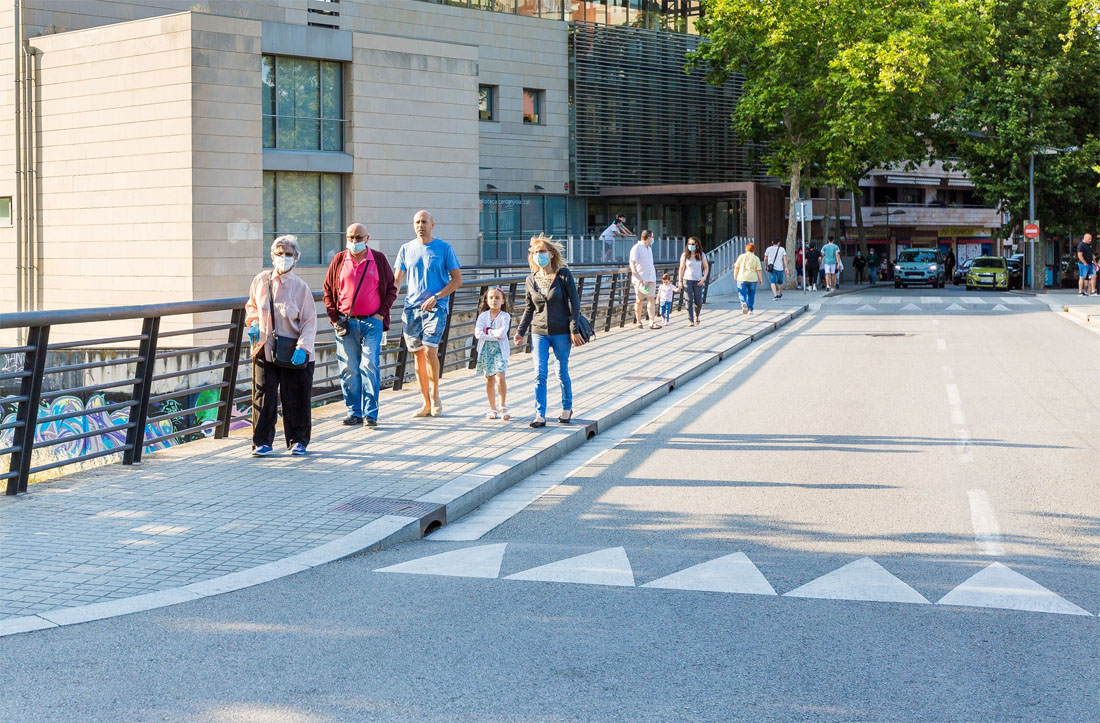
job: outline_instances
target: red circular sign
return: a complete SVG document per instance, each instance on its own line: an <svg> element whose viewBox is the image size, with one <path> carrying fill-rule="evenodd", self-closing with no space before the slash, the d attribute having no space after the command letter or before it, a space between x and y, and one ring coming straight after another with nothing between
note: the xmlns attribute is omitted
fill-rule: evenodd
<svg viewBox="0 0 1100 723"><path fill-rule="evenodd" d="M1024 236L1028 239L1034 239L1038 237L1040 233L1040 227L1036 224L1028 224L1024 226L1023 232Z"/></svg>

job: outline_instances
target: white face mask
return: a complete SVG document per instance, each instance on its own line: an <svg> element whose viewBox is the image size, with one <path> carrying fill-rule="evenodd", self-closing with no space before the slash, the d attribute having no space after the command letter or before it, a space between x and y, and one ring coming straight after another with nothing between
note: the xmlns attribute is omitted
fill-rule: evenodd
<svg viewBox="0 0 1100 723"><path fill-rule="evenodd" d="M293 267L295 263L295 258L291 256L276 256L272 258L274 268L280 273L285 273Z"/></svg>

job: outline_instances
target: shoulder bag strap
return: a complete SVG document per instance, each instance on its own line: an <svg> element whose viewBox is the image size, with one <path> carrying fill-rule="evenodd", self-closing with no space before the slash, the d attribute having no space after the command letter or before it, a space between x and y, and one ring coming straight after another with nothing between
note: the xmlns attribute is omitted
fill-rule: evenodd
<svg viewBox="0 0 1100 723"><path fill-rule="evenodd" d="M268 286L269 290L269 303L271 323L271 332L273 339L277 340L278 338L276 330L274 296L273 281L273 277L269 277L269 282Z"/></svg>
<svg viewBox="0 0 1100 723"><path fill-rule="evenodd" d="M349 309L348 315L351 316L354 309L354 304L357 298L360 289L367 272L367 268L364 268L354 292ZM364 259L364 263L369 263L370 260L373 260L373 252L371 252L368 257ZM345 256L344 260L346 261L348 252L345 251ZM342 260L341 265L344 264Z"/></svg>

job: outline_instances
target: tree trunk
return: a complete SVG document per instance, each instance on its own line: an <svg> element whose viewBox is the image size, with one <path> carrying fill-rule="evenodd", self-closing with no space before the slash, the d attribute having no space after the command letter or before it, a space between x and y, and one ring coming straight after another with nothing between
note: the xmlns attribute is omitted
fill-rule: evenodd
<svg viewBox="0 0 1100 723"><path fill-rule="evenodd" d="M863 222L861 207L862 194L860 194L860 200L857 205L857 195L855 191L851 192L852 213L855 218L859 245L862 254L866 259L869 255ZM858 189L858 182L853 186Z"/></svg>
<svg viewBox="0 0 1100 723"><path fill-rule="evenodd" d="M821 244L818 248L822 247L828 242L828 238L831 232L831 209L833 197L833 189L831 185L825 187L825 197L824 212L821 225Z"/></svg>
<svg viewBox="0 0 1100 723"><path fill-rule="evenodd" d="M796 204L799 199L801 178L801 161L796 161L792 164L791 172L789 215L786 239L784 243L787 253L787 258L794 264L798 222L796 218ZM785 287L792 288L795 280L795 274L788 274L786 280Z"/></svg>
<svg viewBox="0 0 1100 723"><path fill-rule="evenodd" d="M838 244L840 244L842 238L840 230L841 204L841 188L833 185L833 192L835 211L833 218L834 230L834 236Z"/></svg>

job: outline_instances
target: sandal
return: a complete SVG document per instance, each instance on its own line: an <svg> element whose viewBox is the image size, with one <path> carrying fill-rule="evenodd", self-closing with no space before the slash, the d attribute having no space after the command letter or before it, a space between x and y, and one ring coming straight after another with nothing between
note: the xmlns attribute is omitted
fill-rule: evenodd
<svg viewBox="0 0 1100 723"><path fill-rule="evenodd" d="M496 409L490 409L489 413L486 416L486 418L492 420L499 419L500 415Z"/></svg>
<svg viewBox="0 0 1100 723"><path fill-rule="evenodd" d="M508 411L507 407L501 406L500 411L501 415L501 419L506 420L510 420L511 418L510 414Z"/></svg>

